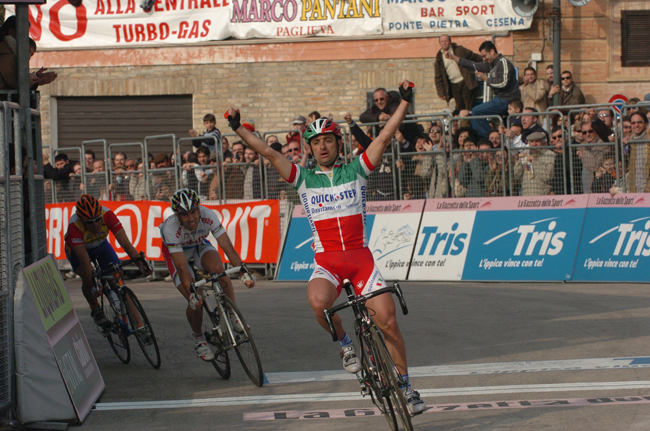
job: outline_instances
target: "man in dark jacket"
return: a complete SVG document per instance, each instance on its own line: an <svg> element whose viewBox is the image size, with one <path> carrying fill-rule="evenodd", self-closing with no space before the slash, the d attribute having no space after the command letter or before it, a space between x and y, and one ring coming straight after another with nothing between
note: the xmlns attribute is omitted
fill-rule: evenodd
<svg viewBox="0 0 650 431"><path fill-rule="evenodd" d="M394 91L389 92L383 88L379 88L374 91L373 98L374 105L360 115L360 121L364 123L386 122L392 116L401 102L401 98L398 92ZM420 131L416 123L402 123L399 128L408 142L415 142ZM379 130L384 126L375 126L375 136L379 134Z"/></svg>
<svg viewBox="0 0 650 431"><path fill-rule="evenodd" d="M485 62L475 62L458 56L449 52L445 53L447 57L457 62L460 66L475 71L476 77L485 82L493 90L493 96L491 100L478 106L471 111L472 116L505 116L508 112L508 105L510 101L521 99L521 94L515 72L515 68L513 64L499 53L492 41L484 41L478 49ZM486 118L485 119L471 120L472 128L477 131L480 138L487 139L492 130Z"/></svg>
<svg viewBox="0 0 650 431"><path fill-rule="evenodd" d="M435 63L435 79L436 89L439 97L448 103L453 98L455 101L455 109L452 115L456 116L462 110L471 110L474 105L478 83L475 75L467 69L459 67L457 63L442 54L449 52L456 55L460 58L464 58L476 62L484 61L481 56L462 46L452 43L449 35L440 35L439 42L442 49L437 53Z"/></svg>

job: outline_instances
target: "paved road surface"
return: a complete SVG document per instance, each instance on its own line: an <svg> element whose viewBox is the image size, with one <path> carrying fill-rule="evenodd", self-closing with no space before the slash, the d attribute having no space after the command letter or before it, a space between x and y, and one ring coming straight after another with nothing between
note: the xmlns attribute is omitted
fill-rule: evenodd
<svg viewBox="0 0 650 431"><path fill-rule="evenodd" d="M649 286L600 284L434 283L402 282L410 314L398 318L407 343L412 382L433 409L413 419L417 430L636 430L650 430L650 343L650 290ZM237 301L252 327L268 383L259 389L249 381L234 355L232 378L224 382L209 364L201 362L195 355L184 313L185 302L169 282L131 283L148 313L162 350L162 368L156 371L150 367L135 344L131 363L123 366L93 326L77 281L66 283L108 388L80 430L300 430L388 430L384 418L373 416L370 401L360 397L356 380L341 369L337 346L316 323L307 302L304 283L261 282L251 291L236 283ZM350 329L350 316L343 315Z"/></svg>

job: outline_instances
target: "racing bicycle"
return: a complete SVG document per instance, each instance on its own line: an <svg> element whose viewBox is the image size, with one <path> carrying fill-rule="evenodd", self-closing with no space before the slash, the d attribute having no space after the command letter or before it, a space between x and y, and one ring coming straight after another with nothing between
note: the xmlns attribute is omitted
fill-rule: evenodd
<svg viewBox="0 0 650 431"><path fill-rule="evenodd" d="M392 431L399 430L398 417L406 431L413 431L410 414L407 408L407 402L401 388L407 385L395 365L387 349L382 335L371 318L370 310L366 307L366 301L381 294L389 293L397 296L404 315L409 314L399 283L356 297L352 284L346 279L342 284L347 294L348 300L330 309L325 309L324 314L334 341L339 341L331 318L335 313L346 308L352 308L355 318L354 324L356 336L358 340L362 369L356 374L361 386L361 393L364 397L369 395L375 405L385 417Z"/></svg>
<svg viewBox="0 0 650 431"><path fill-rule="evenodd" d="M161 359L158 344L152 327L142 305L133 291L124 284L122 271L125 266L139 261L148 266L143 252L137 257L117 264L113 263L105 270L100 269L97 260L93 262L95 268L93 275L95 286L101 286L101 306L110 325L104 328L98 325L100 332L108 341L112 349L120 360L125 364L130 362L131 354L128 337L133 335L147 360L156 370L161 367Z"/></svg>
<svg viewBox="0 0 650 431"><path fill-rule="evenodd" d="M213 366L223 379L228 379L231 374L231 370L228 350L234 349L246 373L255 385L261 387L264 382L262 366L254 340L249 327L240 311L235 304L224 292L218 280L222 277L229 276L240 271L249 274L246 265L237 266L218 274L212 274L206 278L189 284L191 292L203 298L202 310L203 308L202 330L208 345L214 355Z"/></svg>

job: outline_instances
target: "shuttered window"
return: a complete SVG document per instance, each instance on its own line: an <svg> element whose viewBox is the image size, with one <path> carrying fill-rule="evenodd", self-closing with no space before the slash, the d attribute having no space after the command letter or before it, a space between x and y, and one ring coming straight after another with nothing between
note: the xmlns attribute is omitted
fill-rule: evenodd
<svg viewBox="0 0 650 431"><path fill-rule="evenodd" d="M72 97L57 97L57 108L58 147L80 147L83 141L105 139L108 144L142 142L146 136L175 134L177 139L188 137L188 131L192 126L192 95L176 96ZM160 152L172 153L171 139L152 141L149 152L153 154ZM114 151L125 151L129 157L139 157L140 149L121 148ZM93 150L98 151L98 147L90 146ZM73 157L72 152L69 157Z"/></svg>
<svg viewBox="0 0 650 431"><path fill-rule="evenodd" d="M650 49L648 49L650 41L650 10L635 10L633 11L622 11L621 19L622 39L622 67L629 67L650 66Z"/></svg>

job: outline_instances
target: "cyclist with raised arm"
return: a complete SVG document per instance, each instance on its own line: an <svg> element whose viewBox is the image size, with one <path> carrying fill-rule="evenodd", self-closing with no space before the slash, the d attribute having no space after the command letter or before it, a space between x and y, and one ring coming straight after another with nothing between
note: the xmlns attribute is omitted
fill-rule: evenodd
<svg viewBox="0 0 650 431"><path fill-rule="evenodd" d="M188 189L180 189L171 198L171 207L174 213L160 225L163 255L173 281L180 292L188 302L186 315L193 332L196 352L199 358L205 361L212 361L214 357L202 332L202 299L199 295L191 293L190 284L195 281L189 260L194 258L194 264L198 269L212 273L220 273L225 270L219 254L207 238L211 233L234 267L240 266L242 262L214 211L200 205L199 197L195 191ZM226 295L235 302L234 291L231 280L227 277L222 277L219 281ZM240 273L240 279L249 288L254 287L255 282L249 273ZM241 324L232 314L230 318L236 331L242 331Z"/></svg>
<svg viewBox="0 0 650 431"><path fill-rule="evenodd" d="M134 259L138 257L138 252L133 246L116 215L110 209L103 207L97 199L90 195L82 195L76 204L76 212L71 216L65 238L65 254L71 265L73 271L81 277L82 283L82 291L91 309L91 315L96 325L106 329L110 328L111 324L106 318L103 311L98 302L97 297L101 295L101 291L97 291L93 277L93 267L90 260L96 259L102 269L107 269L114 263L119 265L120 261L115 251L107 240L108 234L112 232L117 241L130 258ZM139 261L135 263L143 274L148 275L152 270Z"/></svg>
<svg viewBox="0 0 650 431"><path fill-rule="evenodd" d="M319 324L329 333L328 325L323 314L325 308L330 309L341 291L343 279L349 279L355 287L356 294L361 295L387 286L376 266L371 252L368 248L365 221L365 206L368 176L381 161L382 155L405 116L413 96L412 84L403 80L399 87L402 100L396 111L363 154L348 165L343 165L337 161L342 142L339 126L327 118L318 119L305 128L304 137L317 163L317 168L309 169L296 165L269 147L259 138L242 127L239 109L229 108L227 118L232 129L257 152L271 162L285 180L296 188L305 209L314 236L315 268L308 284L308 298ZM388 350L408 386L403 388L411 415L423 412L427 408L418 393L411 388L408 377L405 343L395 318L395 306L391 295L380 295L369 300L367 304L375 313L373 319L384 335ZM352 341L344 330L339 315L332 318L342 349L341 353L344 369L354 374L361 369Z"/></svg>

